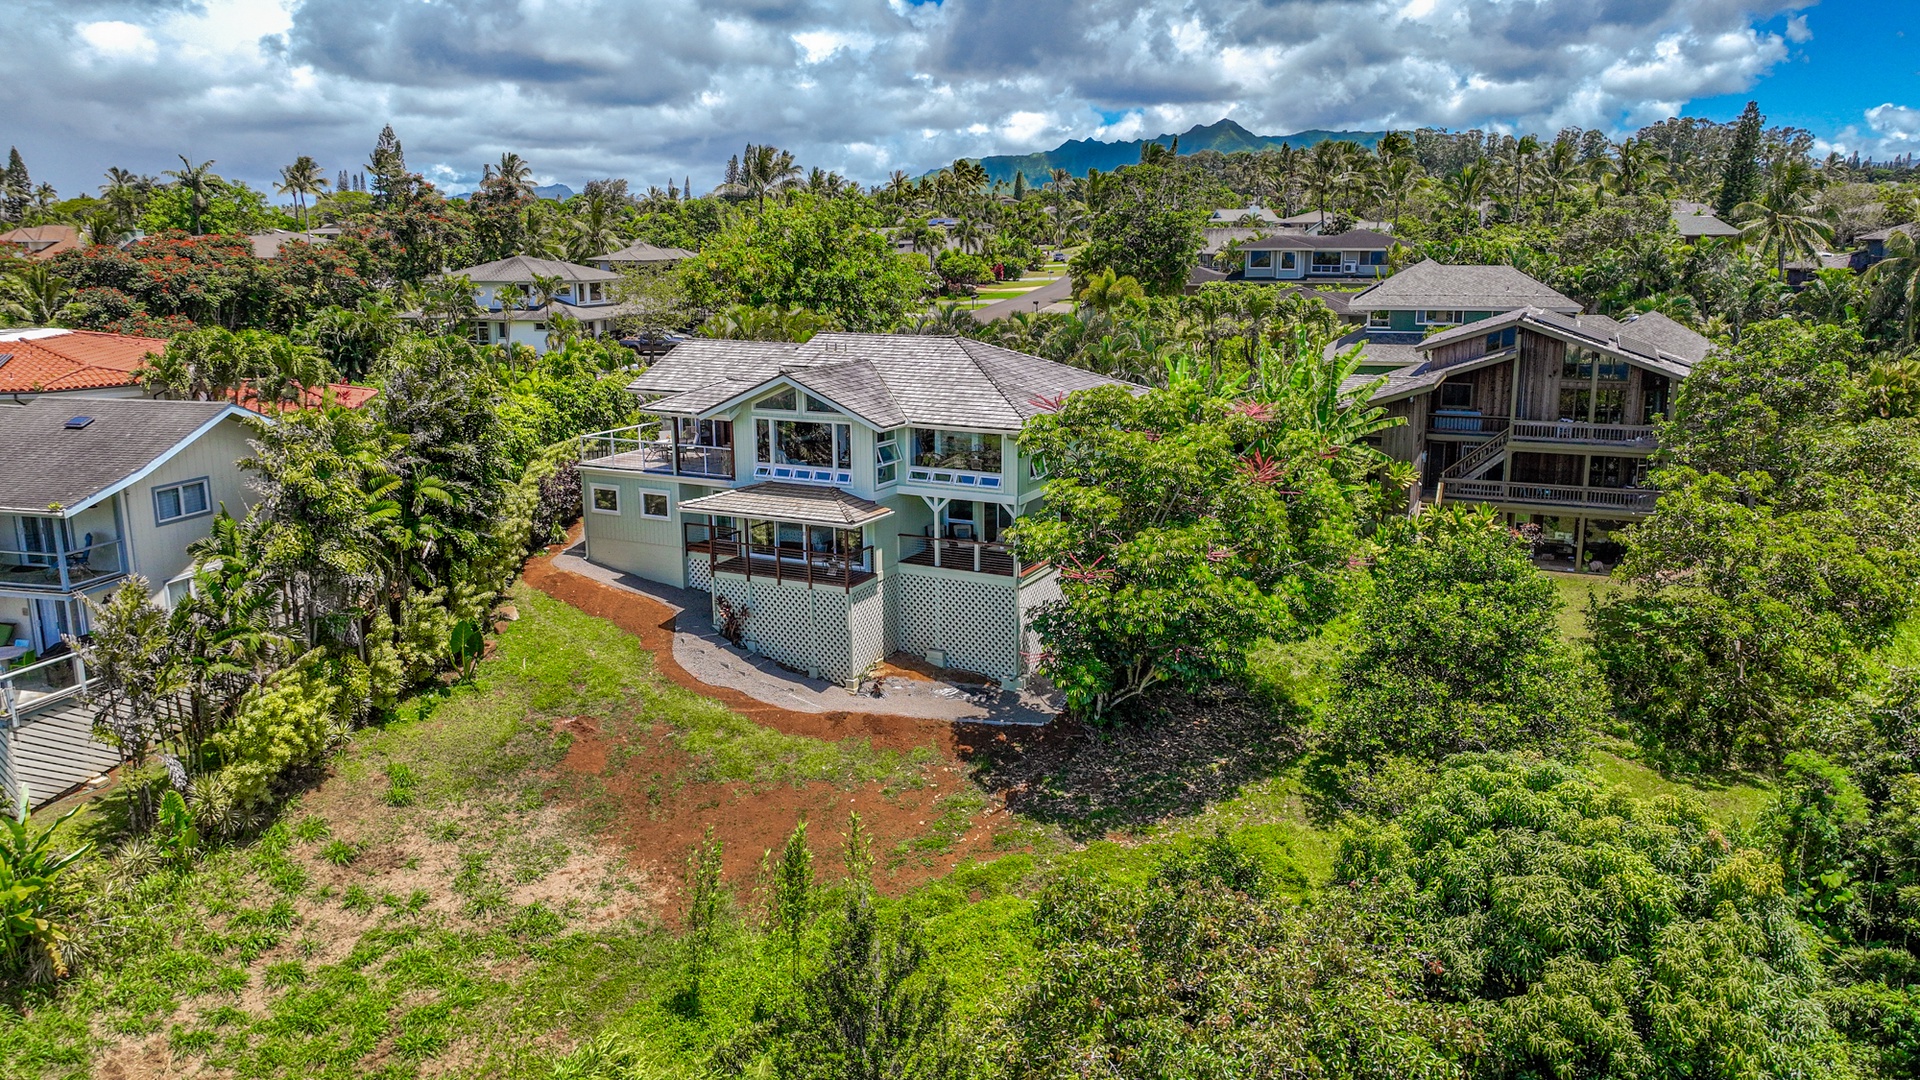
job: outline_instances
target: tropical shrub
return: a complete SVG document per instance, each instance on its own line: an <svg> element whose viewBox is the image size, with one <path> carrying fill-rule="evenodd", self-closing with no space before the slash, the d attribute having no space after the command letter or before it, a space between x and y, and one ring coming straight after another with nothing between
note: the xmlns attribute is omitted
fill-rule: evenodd
<svg viewBox="0 0 1920 1080"><path fill-rule="evenodd" d="M0 817L0 974L6 978L42 982L65 976L69 970L76 921L82 901L66 886L70 869L91 851L91 842L62 853L54 852L54 833L79 810L78 806L44 828L35 828L23 800L15 815Z"/></svg>

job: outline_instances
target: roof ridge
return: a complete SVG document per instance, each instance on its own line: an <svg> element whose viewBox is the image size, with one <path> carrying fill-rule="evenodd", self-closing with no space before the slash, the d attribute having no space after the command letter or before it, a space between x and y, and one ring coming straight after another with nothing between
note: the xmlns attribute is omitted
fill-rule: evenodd
<svg viewBox="0 0 1920 1080"><path fill-rule="evenodd" d="M988 368L969 346L978 345L988 348L1009 352L1016 352L1002 347L966 338L955 338L962 352L987 380L1015 416L1025 420L1020 404L1009 398L996 373ZM1053 363L1042 357L1034 357L1045 363ZM1031 356L1032 354L1017 354Z"/></svg>

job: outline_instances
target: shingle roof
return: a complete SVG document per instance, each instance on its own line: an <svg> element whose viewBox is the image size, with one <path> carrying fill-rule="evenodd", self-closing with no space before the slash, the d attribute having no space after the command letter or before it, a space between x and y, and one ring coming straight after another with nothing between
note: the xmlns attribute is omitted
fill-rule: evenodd
<svg viewBox="0 0 1920 1080"><path fill-rule="evenodd" d="M168 342L159 338L59 329L0 330L0 377L0 394L101 389L135 385L146 353L162 353Z"/></svg>
<svg viewBox="0 0 1920 1080"><path fill-rule="evenodd" d="M1400 242L1388 234L1367 230L1356 229L1341 234L1289 233L1270 236L1241 244L1241 250L1309 249L1314 250L1361 250L1388 249Z"/></svg>
<svg viewBox="0 0 1920 1080"><path fill-rule="evenodd" d="M317 245L330 241L339 230L332 230L325 234L314 232L304 232L275 229L251 234L247 237L252 246L255 257L265 259L275 257L287 243L298 241Z"/></svg>
<svg viewBox="0 0 1920 1080"><path fill-rule="evenodd" d="M1215 255L1225 250L1230 243L1237 241L1244 243L1268 234L1266 229L1247 227L1208 227L1203 230L1203 242L1201 253Z"/></svg>
<svg viewBox="0 0 1920 1080"><path fill-rule="evenodd" d="M1528 306L1577 315L1582 305L1507 265L1448 265L1426 260L1393 275L1353 297L1347 305L1352 312L1422 309L1510 311Z"/></svg>
<svg viewBox="0 0 1920 1080"><path fill-rule="evenodd" d="M1458 341L1469 339L1511 325L1526 325L1564 340L1569 339L1682 374L1706 356L1712 346L1709 340L1658 312L1642 313L1620 322L1603 315L1585 314L1574 317L1529 307L1429 336L1418 345L1423 352Z"/></svg>
<svg viewBox="0 0 1920 1080"><path fill-rule="evenodd" d="M1877 241L1884 242L1890 239L1894 233L1904 233L1911 234L1916 227L1912 222L1907 224L1895 225L1860 234L1857 239L1861 241Z"/></svg>
<svg viewBox="0 0 1920 1080"><path fill-rule="evenodd" d="M500 282L531 283L536 276L556 277L568 282L586 282L619 280L619 273L572 263L517 255L507 258L450 272L455 275L464 276L476 282Z"/></svg>
<svg viewBox="0 0 1920 1080"><path fill-rule="evenodd" d="M683 414L708 411L782 375L880 429L908 424L1016 432L1027 418L1042 410L1040 400L1095 386L1129 384L1025 354L965 338L907 335L828 333L801 344L700 339L680 345L628 386L642 396L669 395L650 402L649 408Z"/></svg>
<svg viewBox="0 0 1920 1080"><path fill-rule="evenodd" d="M1682 200L1675 203L1673 218L1680 235L1685 238L1732 236L1740 234L1740 229L1718 218L1707 205Z"/></svg>
<svg viewBox="0 0 1920 1080"><path fill-rule="evenodd" d="M1212 210L1209 220L1213 222L1231 224L1237 223L1249 215L1265 224L1277 224L1281 219L1270 210L1259 207L1245 207L1243 208L1223 208Z"/></svg>
<svg viewBox="0 0 1920 1080"><path fill-rule="evenodd" d="M1599 315L1571 317L1541 309L1521 309L1430 336L1415 346L1419 362L1390 374L1374 395L1374 401L1387 401L1433 387L1453 375L1506 358L1511 350L1498 350L1482 358L1441 366L1432 365L1429 354L1435 348L1512 326L1525 325L1542 332L1604 351L1681 379L1713 348L1708 340L1658 312L1637 315L1623 322ZM1355 376L1343 387L1349 391L1372 377Z"/></svg>
<svg viewBox="0 0 1920 1080"><path fill-rule="evenodd" d="M200 429L227 415L249 415L230 403L91 398L41 398L0 412L0 459L10 465L0 472L0 510L44 514L54 504L73 509L113 489L164 456ZM92 418L83 428L67 429L68 420L81 416Z"/></svg>
<svg viewBox="0 0 1920 1080"><path fill-rule="evenodd" d="M765 520L778 520L838 527L852 527L892 515L892 509L836 488L779 482L762 482L682 502L682 509L702 513Z"/></svg>
<svg viewBox="0 0 1920 1080"><path fill-rule="evenodd" d="M671 262L694 257L695 252L675 247L658 247L639 240L621 249L593 257L592 262L640 263Z"/></svg>

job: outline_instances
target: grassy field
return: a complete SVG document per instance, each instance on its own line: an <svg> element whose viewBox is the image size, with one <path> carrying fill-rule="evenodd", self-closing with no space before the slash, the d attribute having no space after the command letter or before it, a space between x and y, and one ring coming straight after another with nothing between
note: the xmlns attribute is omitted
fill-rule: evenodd
<svg viewBox="0 0 1920 1080"><path fill-rule="evenodd" d="M108 873L103 945L81 974L55 991L10 992L13 1014L0 1028L0 1076L547 1077L564 1062L579 1077L609 1053L631 1062L629 1076L683 1076L746 1023L788 966L752 928L764 896L763 854L805 816L830 908L847 812L857 809L874 833L878 882L891 912L917 916L963 1021L1001 1005L1035 958L1028 930L1033 886L1064 868L1131 879L1145 874L1167 849L1226 829L1301 891L1331 876L1338 825L1315 801L1299 734L1323 696L1343 624L1307 642L1259 650L1254 690L1146 725L1103 732L971 736L980 747L878 746L862 738L827 741L769 729L659 678L644 647L613 625L522 587L513 596L519 612L470 683L415 696L387 726L362 732L259 838L209 854L189 870ZM696 996L689 991L686 947L678 935L685 855L711 825L727 846L724 868L735 910ZM1751 821L1769 794L1759 783L1691 788L1638 765L1625 747L1604 746L1592 758L1602 776L1642 796L1694 792L1721 822ZM108 794L74 822L73 831L112 842L117 806Z"/></svg>
<svg viewBox="0 0 1920 1080"><path fill-rule="evenodd" d="M1559 616L1559 624L1562 634L1572 640L1584 640L1587 635L1585 616L1590 599L1601 598L1623 592L1628 587L1603 575L1553 571L1546 571L1546 576L1553 581L1561 596L1563 606Z"/></svg>

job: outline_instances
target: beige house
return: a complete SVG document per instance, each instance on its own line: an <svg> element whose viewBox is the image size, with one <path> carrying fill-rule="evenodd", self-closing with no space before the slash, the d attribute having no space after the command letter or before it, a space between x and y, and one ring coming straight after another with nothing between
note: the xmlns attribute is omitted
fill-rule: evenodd
<svg viewBox="0 0 1920 1080"><path fill-rule="evenodd" d="M736 616L747 646L797 670L838 682L852 682L891 652L904 652L1016 686L1027 672L1033 610L1061 595L1053 567L1023 564L1004 541L1005 531L1040 505L1044 477L1039 463L1022 456L1015 441L1022 424L1060 395L1115 381L988 344L960 338L829 333L802 344L699 339L681 344L630 385L652 419L636 427L584 436L580 467L588 559L648 580L706 593L717 626Z"/></svg>

